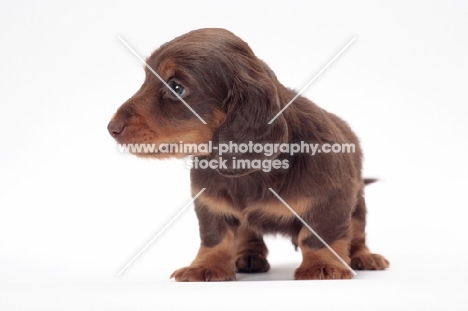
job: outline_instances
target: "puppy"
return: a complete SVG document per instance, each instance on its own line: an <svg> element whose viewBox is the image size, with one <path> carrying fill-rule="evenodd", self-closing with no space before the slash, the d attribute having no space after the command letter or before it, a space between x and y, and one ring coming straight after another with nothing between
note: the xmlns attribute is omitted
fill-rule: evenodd
<svg viewBox="0 0 468 311"><path fill-rule="evenodd" d="M193 262L188 266L175 271L171 276L177 281L227 281L236 279L236 272L245 273L267 272L270 267L263 235L270 233L290 236L294 245L302 251L302 264L295 270L294 278L298 280L327 279L348 279L354 277L348 265L354 269L379 270L387 268L390 264L383 256L371 253L365 243L366 208L363 188L368 181L361 177L362 154L357 137L343 120L325 111L301 95L279 115L279 113L297 94L281 84L271 69L253 53L248 44L227 30L219 29L200 29L185 34L163 45L147 59L146 79L140 89L120 107L108 125L109 134L120 144L151 144L157 148L169 144L194 144L215 146L208 151L135 153L139 156L156 158L196 156L196 160L219 165L191 168L191 195L199 195L194 202L200 230L201 246ZM284 152L289 145L315 145L325 152ZM330 152L330 146L354 146L352 152ZM244 144L272 152L256 152L251 148L245 152L235 147ZM290 206L299 217L293 214L284 203ZM218 147L229 145L228 151ZM335 251L334 255L324 242ZM313 229L314 233L302 221Z"/></svg>

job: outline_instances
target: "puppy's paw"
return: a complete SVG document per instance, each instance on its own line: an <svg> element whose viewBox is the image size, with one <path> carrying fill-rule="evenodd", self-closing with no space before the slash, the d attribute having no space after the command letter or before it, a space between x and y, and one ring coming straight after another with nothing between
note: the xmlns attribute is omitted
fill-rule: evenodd
<svg viewBox="0 0 468 311"><path fill-rule="evenodd" d="M270 266L264 255L252 253L254 254L248 254L242 255L237 258L236 264L237 272L242 273L258 273L265 272L269 270Z"/></svg>
<svg viewBox="0 0 468 311"><path fill-rule="evenodd" d="M197 282L220 281L231 281L236 280L235 271L229 271L220 267L213 267L193 266L189 266L177 270L170 276L177 281L182 282Z"/></svg>
<svg viewBox="0 0 468 311"><path fill-rule="evenodd" d="M351 271L345 267L339 267L332 265L316 265L308 267L301 266L295 270L294 277L295 280L320 280L343 279L352 279L353 275Z"/></svg>
<svg viewBox="0 0 468 311"><path fill-rule="evenodd" d="M367 251L356 253L351 256L351 268L358 270L381 270L385 269L389 267L389 262L386 258L381 255L377 254L373 254Z"/></svg>

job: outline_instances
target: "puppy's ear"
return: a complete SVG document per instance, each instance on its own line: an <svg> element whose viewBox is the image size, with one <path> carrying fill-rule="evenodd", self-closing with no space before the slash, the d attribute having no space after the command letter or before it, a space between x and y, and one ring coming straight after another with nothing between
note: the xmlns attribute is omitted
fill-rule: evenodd
<svg viewBox="0 0 468 311"><path fill-rule="evenodd" d="M220 145L210 156L214 159L222 160L225 165L219 165L218 172L224 176L231 177L246 175L260 169L258 161L273 160L278 156L279 152L270 154L272 152L258 152L260 145L286 143L288 139L288 126L282 114L270 124L267 123L281 110L277 91L278 80L265 66L261 66L263 70L234 78L234 82L224 103L226 114L225 120L214 134L213 141L214 146ZM247 147L248 151L244 152Z"/></svg>

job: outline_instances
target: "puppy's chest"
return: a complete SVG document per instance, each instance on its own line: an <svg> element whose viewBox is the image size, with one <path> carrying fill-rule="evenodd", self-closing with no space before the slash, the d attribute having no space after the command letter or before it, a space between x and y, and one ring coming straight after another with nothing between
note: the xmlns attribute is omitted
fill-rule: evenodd
<svg viewBox="0 0 468 311"><path fill-rule="evenodd" d="M236 217L243 224L245 224L257 231L266 232L279 232L289 234L295 227L299 226L298 221L293 213L286 205L276 198L268 200L250 201L252 200L242 200L242 198L233 198L233 199L221 197L211 198L204 196L201 201L209 208L210 212L220 215L230 215ZM298 215L304 215L310 212L313 207L313 202L312 198L296 198L284 200Z"/></svg>

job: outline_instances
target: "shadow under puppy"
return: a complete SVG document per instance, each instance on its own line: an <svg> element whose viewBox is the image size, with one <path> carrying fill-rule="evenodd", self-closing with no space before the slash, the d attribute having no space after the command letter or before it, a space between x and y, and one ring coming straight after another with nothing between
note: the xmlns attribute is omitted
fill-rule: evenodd
<svg viewBox="0 0 468 311"><path fill-rule="evenodd" d="M163 84L151 70L146 69L146 78L140 89L120 107L108 125L108 132L121 144L152 144L157 147L166 144L206 144L211 141L214 147L224 143L283 144L355 144L354 152L328 153L284 153L277 150L268 154L236 150L220 155L220 150L213 149L210 153L193 153L173 152L136 154L140 156L154 158L196 156L201 160L224 159L225 164L216 168L191 168L192 196L206 188L194 202L200 229L201 245L194 261L188 266L175 271L171 277L178 281L223 281L236 279L236 272L252 273L268 271L269 267L263 234L278 233L290 236L295 246L301 249L303 261L294 274L294 279L348 279L353 277L352 272L306 227L293 214L269 189L273 189L353 269L379 270L387 268L390 264L383 256L371 253L365 243L366 208L363 189L366 183L361 175L362 155L358 139L346 123L336 116L323 110L309 100L301 96L269 125L269 121L297 94L282 85L268 66L254 55L248 44L225 29L200 29L185 34L163 45L147 59L147 63L168 85ZM282 165L268 171L256 166L233 167L237 160L279 160ZM205 125L179 98L185 101L206 123Z"/></svg>

